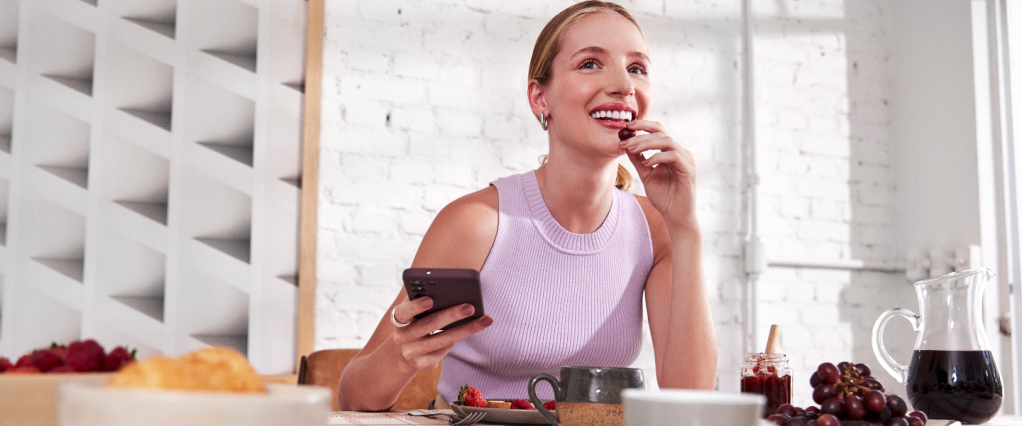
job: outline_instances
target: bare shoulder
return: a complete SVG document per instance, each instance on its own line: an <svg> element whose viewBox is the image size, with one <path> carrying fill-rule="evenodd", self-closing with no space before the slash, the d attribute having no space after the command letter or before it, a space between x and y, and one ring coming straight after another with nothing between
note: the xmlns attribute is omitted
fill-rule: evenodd
<svg viewBox="0 0 1022 426"><path fill-rule="evenodd" d="M495 187L491 186L459 198L447 205L439 212L424 236L413 262L413 267L459 268L480 270L496 237L499 205L498 193Z"/></svg>
<svg viewBox="0 0 1022 426"><path fill-rule="evenodd" d="M660 213L649 201L647 197L641 195L633 194L641 207L646 218L649 227L654 253L654 263L658 263L663 258L670 258L671 246L670 235L665 221Z"/></svg>

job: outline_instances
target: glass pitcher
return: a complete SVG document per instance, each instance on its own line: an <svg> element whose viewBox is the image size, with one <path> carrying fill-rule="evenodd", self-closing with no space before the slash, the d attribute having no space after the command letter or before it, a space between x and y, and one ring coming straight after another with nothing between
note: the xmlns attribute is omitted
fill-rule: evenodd
<svg viewBox="0 0 1022 426"><path fill-rule="evenodd" d="M879 362L900 383L905 384L908 397L914 409L925 412L930 418L957 420L967 424L983 424L996 414L1000 407L1003 395L1002 383L989 348L982 318L982 296L985 285L994 275L989 269L981 268L951 274L914 283L920 307L920 316L907 309L892 309L882 314L874 324L872 345ZM894 360L884 346L882 335L889 320L897 316L908 318L917 335L912 358L907 367Z"/></svg>

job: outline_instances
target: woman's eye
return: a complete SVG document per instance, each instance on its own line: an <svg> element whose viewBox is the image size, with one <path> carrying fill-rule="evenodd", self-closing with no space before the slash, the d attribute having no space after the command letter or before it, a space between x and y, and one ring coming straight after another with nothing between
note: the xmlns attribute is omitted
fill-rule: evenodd
<svg viewBox="0 0 1022 426"><path fill-rule="evenodd" d="M579 69L598 69L599 67L596 61L592 59L589 59L584 61L584 62L580 64Z"/></svg>
<svg viewBox="0 0 1022 426"><path fill-rule="evenodd" d="M647 75L647 70L643 67L640 65L633 65L633 66L629 68L629 72L638 74L643 75Z"/></svg>

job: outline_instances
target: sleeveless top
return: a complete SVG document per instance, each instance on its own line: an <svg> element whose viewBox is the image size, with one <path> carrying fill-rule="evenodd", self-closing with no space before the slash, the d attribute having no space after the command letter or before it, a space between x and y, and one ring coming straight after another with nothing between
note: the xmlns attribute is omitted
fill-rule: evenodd
<svg viewBox="0 0 1022 426"><path fill-rule="evenodd" d="M543 372L559 377L561 366L627 367L636 360L642 345L642 298L645 282L653 265L653 250L649 228L640 205L631 193L615 189L610 212L598 230L590 234L574 234L561 227L551 215L544 201L533 171L500 179L492 183L499 193L499 223L494 243L480 273L484 311L495 320L491 326L457 343L443 360L437 391L448 401L455 402L461 385L475 386L487 398L528 398L527 385L533 375ZM541 399L553 399L552 388L546 384L538 384L536 391Z"/></svg>

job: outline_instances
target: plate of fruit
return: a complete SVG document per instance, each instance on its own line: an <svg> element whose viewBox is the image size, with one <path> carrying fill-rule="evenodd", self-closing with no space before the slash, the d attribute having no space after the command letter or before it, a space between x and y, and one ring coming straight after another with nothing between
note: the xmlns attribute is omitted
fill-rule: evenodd
<svg viewBox="0 0 1022 426"><path fill-rule="evenodd" d="M910 410L904 399L897 395L885 393L883 385L871 375L871 370L867 365L842 362L836 365L828 362L819 365L817 371L812 374L809 381L813 389L812 398L820 406L811 406L804 408L795 407L790 404L783 404L765 419L769 425L793 426L924 426L927 421L926 413Z"/></svg>
<svg viewBox="0 0 1022 426"><path fill-rule="evenodd" d="M484 421L489 422L523 424L550 424L547 420L533 405L528 399L486 399L477 388L466 385L462 387L457 401L451 403L451 407L454 412L462 416L477 412L485 413ZM555 401L545 401L543 405L556 416Z"/></svg>
<svg viewBox="0 0 1022 426"><path fill-rule="evenodd" d="M54 374L65 373L113 372L119 370L122 366L135 361L135 350L129 351L123 346L119 346L106 353L103 347L94 340L75 341L66 346L54 343L48 348L37 349L20 357L15 363L6 358L0 357L0 374L29 374L50 373Z"/></svg>

